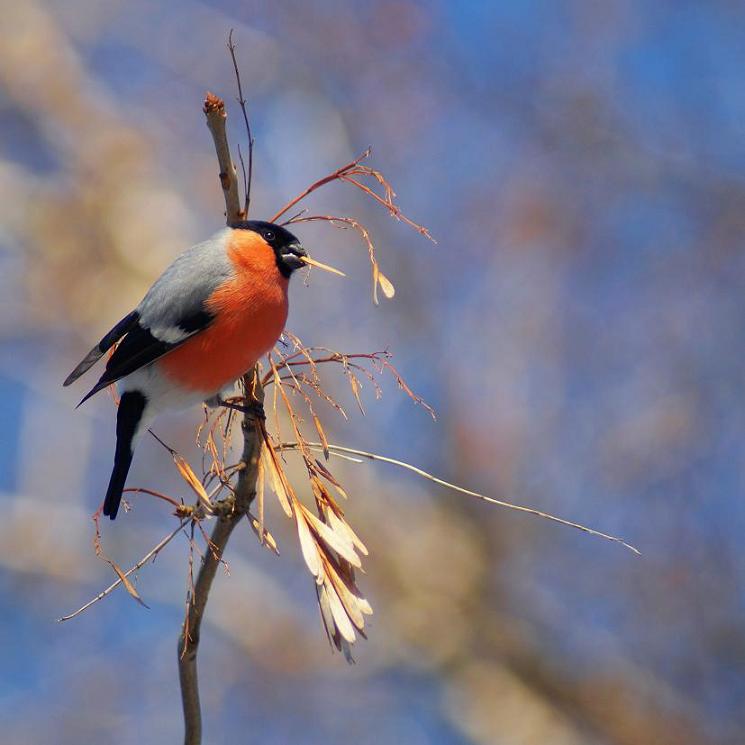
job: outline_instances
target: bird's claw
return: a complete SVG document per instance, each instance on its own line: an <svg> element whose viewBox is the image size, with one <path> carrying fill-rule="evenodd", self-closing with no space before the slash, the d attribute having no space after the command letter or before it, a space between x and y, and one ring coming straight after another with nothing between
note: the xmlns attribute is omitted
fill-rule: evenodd
<svg viewBox="0 0 745 745"><path fill-rule="evenodd" d="M262 420L266 420L263 404L257 401L253 401L247 404L239 404L231 401L218 398L218 402L220 406L243 413L247 417L254 420L258 419Z"/></svg>

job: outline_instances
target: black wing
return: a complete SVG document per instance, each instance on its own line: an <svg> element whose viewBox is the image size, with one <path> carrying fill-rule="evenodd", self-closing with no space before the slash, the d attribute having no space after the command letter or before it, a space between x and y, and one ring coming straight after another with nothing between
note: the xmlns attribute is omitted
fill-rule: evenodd
<svg viewBox="0 0 745 745"><path fill-rule="evenodd" d="M81 376L101 358L108 350L137 324L139 320L139 312L134 310L114 326L86 356L70 374L64 381L63 386L68 386Z"/></svg>
<svg viewBox="0 0 745 745"><path fill-rule="evenodd" d="M211 313L203 309L181 320L178 326L168 330L170 333L165 337L171 341L158 338L150 330L140 325L139 320L130 328L109 360L104 373L96 384L80 402L79 406L96 393L109 385L151 363L182 344L188 339L208 327L214 318Z"/></svg>

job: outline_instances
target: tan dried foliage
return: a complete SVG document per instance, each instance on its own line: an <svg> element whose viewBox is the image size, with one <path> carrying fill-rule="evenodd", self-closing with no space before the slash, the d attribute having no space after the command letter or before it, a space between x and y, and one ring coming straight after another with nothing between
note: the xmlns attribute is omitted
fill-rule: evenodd
<svg viewBox="0 0 745 745"><path fill-rule="evenodd" d="M261 443L255 491L257 514L246 513L247 521L262 546L279 555L278 544L266 527L265 496L268 485L286 516L295 521L300 552L314 581L321 618L330 643L352 662L351 647L359 636L364 637L365 619L373 610L357 585L354 570L362 570L362 557L369 555L366 546L348 522L334 495L347 499L348 493L327 465L331 456L358 462L365 458L399 465L443 486L502 505L548 518L614 540L618 539L534 510L479 495L443 481L409 464L382 456L331 444L313 402L322 401L346 419L346 409L324 389L321 371L334 368L347 378L353 399L364 416L363 381L370 385L377 400L382 394L381 377L391 376L401 391L435 418L434 410L412 390L391 362L391 354L387 351L347 354L321 347L308 347L292 332L284 332L291 348L287 354L277 347L266 358L264 368L253 382L264 390L273 387L270 405L274 434L269 433L264 416L253 416ZM232 452L231 437L235 411L231 408L205 409L205 416L197 430L197 442L202 449L201 478L185 458L152 434L171 456L179 474L197 498L194 504L148 489L131 489L126 491L153 496L172 506L180 525L128 571L124 572L102 551L96 513L95 553L110 564L118 579L114 584L66 619L81 612L122 584L134 599L144 604L128 576L166 546L183 529L189 540L189 561L187 615L193 592L193 552L199 551L194 534L200 534L208 551L213 549L201 523L225 513L235 505L229 500L244 464L226 465ZM381 172L361 163L370 156L370 150L310 186L270 218L276 221L317 189L334 181L350 184L425 237L431 239L427 230L403 215L395 202L395 193ZM350 216L297 214L285 224L319 221L358 232L366 246L372 271L373 301L378 303L378 287L387 299L396 295L392 281L380 271L375 247L365 226ZM285 471L285 457L294 452L305 466L306 483L294 485ZM243 395L229 400L226 404L249 412L255 396L244 390ZM280 425L283 418L291 425L294 441L283 442ZM204 103L214 115L225 115L210 95ZM309 259L308 264L340 274L337 270ZM306 437L305 428L311 426L319 441ZM316 457L320 450L325 462Z"/></svg>

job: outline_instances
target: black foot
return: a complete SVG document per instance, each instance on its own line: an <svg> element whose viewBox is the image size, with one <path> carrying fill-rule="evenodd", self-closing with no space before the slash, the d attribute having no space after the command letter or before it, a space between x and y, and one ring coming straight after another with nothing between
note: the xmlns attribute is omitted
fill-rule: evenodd
<svg viewBox="0 0 745 745"><path fill-rule="evenodd" d="M247 418L265 420L266 417L262 403L257 402L253 402L249 404L239 404L219 398L217 399L220 406L243 413Z"/></svg>

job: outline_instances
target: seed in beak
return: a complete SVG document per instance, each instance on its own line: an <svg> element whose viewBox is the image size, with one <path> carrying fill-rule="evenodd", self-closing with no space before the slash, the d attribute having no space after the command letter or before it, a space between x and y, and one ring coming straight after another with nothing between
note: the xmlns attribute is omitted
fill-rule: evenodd
<svg viewBox="0 0 745 745"><path fill-rule="evenodd" d="M322 270L344 277L347 276L343 272L335 268L328 265L322 263L313 259L308 256L298 256L299 260L307 265L316 267Z"/></svg>

